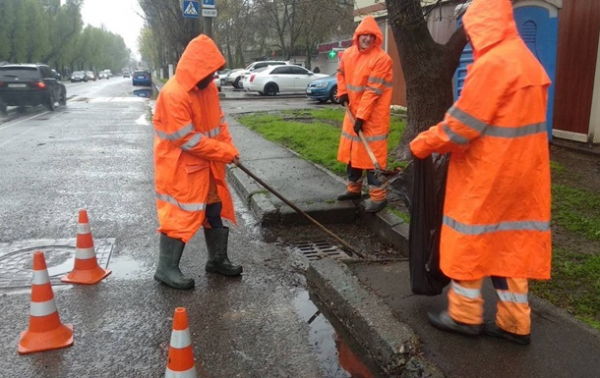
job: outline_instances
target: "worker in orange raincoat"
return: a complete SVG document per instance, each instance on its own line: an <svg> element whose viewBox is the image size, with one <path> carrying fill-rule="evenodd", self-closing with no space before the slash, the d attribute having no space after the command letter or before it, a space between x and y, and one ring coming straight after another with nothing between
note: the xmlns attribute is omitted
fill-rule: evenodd
<svg viewBox="0 0 600 378"><path fill-rule="evenodd" d="M367 16L359 25L354 34L352 46L343 53L337 75L338 97L342 105L347 104L355 119L354 123L347 113L343 123L337 159L341 162L347 164L347 191L339 196L337 200L349 200L361 198L363 170L366 170L370 199L365 202L365 212L376 212L382 210L387 204L386 185L377 178L374 171L375 167L357 133L362 131L381 168L385 170L387 163L387 141L389 132L390 110L392 95L392 60L382 48L383 38L380 28L372 16Z"/></svg>
<svg viewBox="0 0 600 378"><path fill-rule="evenodd" d="M448 294L449 309L439 314L429 314L429 321L439 329L471 335L483 334L504 338L519 344L530 344L530 308L528 302L528 279L550 279L551 262L550 199L550 178L548 136L546 127L547 91L551 83L544 69L519 36L514 19L511 0L474 0L464 15L463 23L474 52L474 63L470 66L460 98L447 112L443 121L417 136L409 146L416 157L425 158L433 152L451 154L448 170L440 248L440 268L452 281ZM496 320L483 326L483 300L481 294L483 279L490 275L498 297Z"/></svg>
<svg viewBox="0 0 600 378"><path fill-rule="evenodd" d="M178 64L175 76L169 80L161 90L157 100L154 118L155 134L154 146L156 197L160 227L159 262L154 278L175 289L189 289L194 287L194 280L183 277L179 265L185 245L203 225L209 258L204 270L231 276L240 275L243 267L232 264L228 259L227 250L229 228L224 227L221 216L235 223L233 203L225 180L227 163L238 163L239 153L233 143L219 103L218 91L213 82L214 73L225 65L225 60L213 41L205 35L199 35L188 44Z"/></svg>

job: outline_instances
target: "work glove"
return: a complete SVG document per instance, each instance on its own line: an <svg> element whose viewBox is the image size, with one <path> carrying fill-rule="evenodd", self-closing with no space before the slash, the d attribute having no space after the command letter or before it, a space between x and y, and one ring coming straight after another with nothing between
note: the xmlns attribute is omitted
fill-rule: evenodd
<svg viewBox="0 0 600 378"><path fill-rule="evenodd" d="M349 104L349 99L347 94L345 94L338 97L339 102L343 107L346 104L350 105Z"/></svg>
<svg viewBox="0 0 600 378"><path fill-rule="evenodd" d="M364 120L360 119L356 119L355 124L354 122L354 127L353 127L356 134L359 135L359 131L362 131L363 127Z"/></svg>

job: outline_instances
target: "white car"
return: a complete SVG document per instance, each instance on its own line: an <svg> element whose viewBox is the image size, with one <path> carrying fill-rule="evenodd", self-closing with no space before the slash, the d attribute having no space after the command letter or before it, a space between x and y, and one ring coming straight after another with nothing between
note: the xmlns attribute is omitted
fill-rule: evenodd
<svg viewBox="0 0 600 378"><path fill-rule="evenodd" d="M272 65L287 65L291 63L284 61L258 61L250 64L244 69L238 70L234 70L228 77L228 82L232 83L235 88L241 89L245 76L258 69L266 67Z"/></svg>
<svg viewBox="0 0 600 378"><path fill-rule="evenodd" d="M222 86L227 84L227 78L229 74L232 70L230 69L224 69L216 72L218 74L220 79L221 85Z"/></svg>
<svg viewBox="0 0 600 378"><path fill-rule="evenodd" d="M250 73L249 78L244 84L249 92L257 92L262 95L269 95L273 96L279 93L305 93L307 87L312 81L329 76L325 74L316 74L302 67L294 65L286 65L282 66L270 66L260 70Z"/></svg>
<svg viewBox="0 0 600 378"><path fill-rule="evenodd" d="M237 79L239 78L244 69L235 69L231 71L230 71L226 79L226 84L230 84L235 87L237 87L236 80ZM239 79L238 82L239 84Z"/></svg>

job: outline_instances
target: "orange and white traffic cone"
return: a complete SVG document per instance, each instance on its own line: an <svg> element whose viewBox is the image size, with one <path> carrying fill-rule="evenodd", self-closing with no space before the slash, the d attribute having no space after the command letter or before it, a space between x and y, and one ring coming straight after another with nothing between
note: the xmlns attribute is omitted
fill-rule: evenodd
<svg viewBox="0 0 600 378"><path fill-rule="evenodd" d="M197 377L188 323L186 308L180 307L175 309L172 333L170 341L170 345L168 357L168 362L165 375L165 378L197 378Z"/></svg>
<svg viewBox="0 0 600 378"><path fill-rule="evenodd" d="M77 231L76 247L74 269L68 275L61 278L61 282L84 284L94 284L99 282L111 273L111 271L101 268L98 264L94 247L92 235L90 229L87 213L85 210L80 210Z"/></svg>
<svg viewBox="0 0 600 378"><path fill-rule="evenodd" d="M61 348L69 346L73 344L73 329L71 324L61 324L54 298L53 292L48 273L44 255L41 251L34 252L33 271L33 277L31 301L29 326L28 330L21 332L18 348L19 354L25 354Z"/></svg>

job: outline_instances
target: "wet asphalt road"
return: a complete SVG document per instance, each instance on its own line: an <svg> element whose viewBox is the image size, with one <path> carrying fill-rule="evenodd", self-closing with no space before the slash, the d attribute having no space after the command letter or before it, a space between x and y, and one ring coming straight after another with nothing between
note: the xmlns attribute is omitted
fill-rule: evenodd
<svg viewBox="0 0 600 378"><path fill-rule="evenodd" d="M197 369L202 377L350 377L338 362L338 346L345 343L310 300L303 273L308 261L287 246L286 233L298 237L299 231L263 232L250 212L234 194L239 225L230 233L230 258L244 266L244 276L235 280L207 274L203 270L206 254L201 231L187 246L182 263L184 273L196 279L196 289L188 292L178 292L159 285L152 278L158 251L158 240L154 198L152 149L153 130L149 120L151 102L132 95L131 80L115 77L109 81L67 84L69 103L53 112L38 107L0 117L0 290L3 309L0 313L0 377L164 377L174 308L184 306L188 311ZM87 209L94 238L110 246L108 268L114 272L101 283L91 286L54 285L55 299L62 322L74 325L74 345L69 348L23 356L17 354L19 333L27 328L30 302L30 288L12 277L29 275L31 251L40 247L47 252L50 266L69 266L68 252L52 254L53 245L75 240L78 209ZM274 99L262 106L256 101L222 101L225 112L246 112L256 107L268 109L315 106L300 99Z"/></svg>

